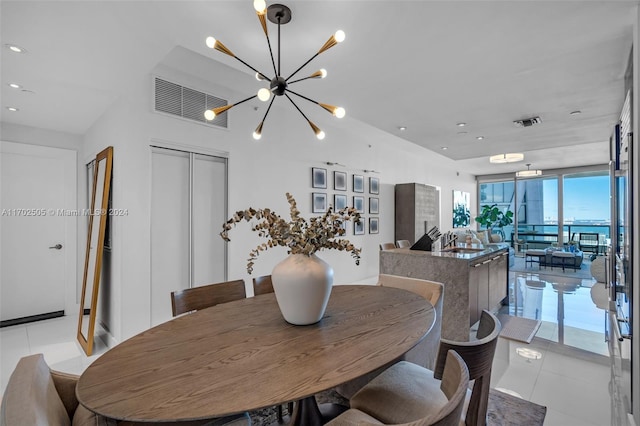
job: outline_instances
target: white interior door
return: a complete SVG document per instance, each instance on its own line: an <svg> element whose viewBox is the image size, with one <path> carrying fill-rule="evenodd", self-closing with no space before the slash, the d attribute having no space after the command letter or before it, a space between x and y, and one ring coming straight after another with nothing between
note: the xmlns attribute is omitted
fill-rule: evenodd
<svg viewBox="0 0 640 426"><path fill-rule="evenodd" d="M151 324L156 325L172 318L170 296L173 291L226 280L226 253L224 241L217 236L226 217L226 159L169 149L152 147L151 253Z"/></svg>
<svg viewBox="0 0 640 426"><path fill-rule="evenodd" d="M77 181L76 151L7 142L0 142L0 209L2 213L0 225L0 287L1 303L0 318L5 326L18 319L44 315L60 315L67 311L75 311L77 302L75 292L76 285Z"/></svg>

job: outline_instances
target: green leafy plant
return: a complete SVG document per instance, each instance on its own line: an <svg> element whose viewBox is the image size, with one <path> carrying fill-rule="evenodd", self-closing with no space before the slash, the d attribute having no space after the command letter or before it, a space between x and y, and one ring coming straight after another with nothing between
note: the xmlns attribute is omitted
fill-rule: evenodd
<svg viewBox="0 0 640 426"><path fill-rule="evenodd" d="M453 227L465 227L469 225L471 218L469 209L463 204L458 204L454 207L453 214Z"/></svg>
<svg viewBox="0 0 640 426"><path fill-rule="evenodd" d="M484 205L480 214L475 219L476 222L488 229L493 229L497 228L500 229L513 223L513 212L509 210L504 212L498 208L496 204L491 205Z"/></svg>
<svg viewBox="0 0 640 426"><path fill-rule="evenodd" d="M256 210L252 208L238 211L223 225L223 230L219 235L226 241L230 241L228 233L238 222L255 220L251 230L258 232L259 236L267 238L267 242L261 244L251 251L248 259L247 268L248 273L252 274L254 262L261 252L273 247L279 246L288 247L288 254L303 254L309 256L323 249L335 249L341 251L349 251L355 260L356 265L359 265L361 249L356 247L346 239L336 238L345 234L344 223L352 220L359 224L361 218L359 212L353 208L346 208L334 212L330 206L325 214L307 220L301 217L295 199L290 193L285 193L290 206L291 221L287 221L268 208Z"/></svg>

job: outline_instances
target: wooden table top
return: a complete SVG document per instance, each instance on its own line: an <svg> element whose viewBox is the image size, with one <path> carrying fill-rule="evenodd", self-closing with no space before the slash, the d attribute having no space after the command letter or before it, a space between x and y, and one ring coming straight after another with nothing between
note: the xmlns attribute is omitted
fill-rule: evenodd
<svg viewBox="0 0 640 426"><path fill-rule="evenodd" d="M418 343L430 331L435 319L435 312L429 302L413 293L389 287L348 285L334 287L324 317L319 323L308 326L294 326L283 320L273 293L220 305L177 318L148 330L118 345L104 354L88 367L78 382L76 393L81 404L92 411L110 418L133 421L174 421L207 419L267 407L313 395L360 376L396 359Z"/></svg>

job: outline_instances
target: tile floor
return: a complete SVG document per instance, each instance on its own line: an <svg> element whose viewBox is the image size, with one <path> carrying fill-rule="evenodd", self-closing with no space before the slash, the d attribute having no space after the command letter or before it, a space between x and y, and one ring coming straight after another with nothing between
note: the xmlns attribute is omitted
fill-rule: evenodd
<svg viewBox="0 0 640 426"><path fill-rule="evenodd" d="M517 395L548 408L545 426L605 426L610 424L610 401L608 389L610 371L607 347L604 341L604 311L596 308L589 295L593 281L566 278L556 271L554 275L544 274L544 270L539 273L510 273L511 284L519 283L520 290L518 304L510 306L511 313L541 319L543 323L536 337L530 345L500 338L495 357L491 386ZM0 328L0 385L3 392L14 366L22 356L42 352L51 367L58 370L79 374L106 349L97 342L96 355L86 357L76 340L76 316L68 316L29 324ZM526 347L540 353L541 359L527 359L517 355L516 348ZM558 314L558 284L572 287L572 292L563 290L564 316ZM534 285L527 286L527 281L539 281ZM512 291L512 301L515 295Z"/></svg>

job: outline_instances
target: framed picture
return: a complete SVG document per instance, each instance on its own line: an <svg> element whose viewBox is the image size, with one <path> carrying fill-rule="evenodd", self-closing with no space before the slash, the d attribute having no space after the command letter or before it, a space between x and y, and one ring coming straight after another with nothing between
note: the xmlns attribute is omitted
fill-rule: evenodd
<svg viewBox="0 0 640 426"><path fill-rule="evenodd" d="M369 180L369 193L372 194L379 194L379 179L375 177L370 177Z"/></svg>
<svg viewBox="0 0 640 426"><path fill-rule="evenodd" d="M370 218L369 219L369 233L372 234L377 234L378 232L378 230L379 218L376 218L372 217Z"/></svg>
<svg viewBox="0 0 640 426"><path fill-rule="evenodd" d="M334 210L337 211L347 207L347 195L335 194L334 197Z"/></svg>
<svg viewBox="0 0 640 426"><path fill-rule="evenodd" d="M369 213L372 214L378 214L379 212L379 198L370 197L369 200Z"/></svg>
<svg viewBox="0 0 640 426"><path fill-rule="evenodd" d="M327 189L327 170L322 168L317 168L313 167L312 170L312 188L320 188Z"/></svg>
<svg viewBox="0 0 640 426"><path fill-rule="evenodd" d="M327 211L327 193L312 193L312 213L323 213Z"/></svg>
<svg viewBox="0 0 640 426"><path fill-rule="evenodd" d="M338 171L334 171L334 190L345 191L347 190L347 173L345 172Z"/></svg>
<svg viewBox="0 0 640 426"><path fill-rule="evenodd" d="M358 222L354 222L354 235L364 235L365 231L364 226L364 221L365 219L361 217L360 221Z"/></svg>
<svg viewBox="0 0 640 426"><path fill-rule="evenodd" d="M453 228L463 227L467 227L471 224L470 205L470 193L462 191L457 190L453 190Z"/></svg>
<svg viewBox="0 0 640 426"><path fill-rule="evenodd" d="M353 178L353 192L363 193L364 191L364 177L361 175L355 175L354 173Z"/></svg>
<svg viewBox="0 0 640 426"><path fill-rule="evenodd" d="M360 196L354 196L353 199L353 208L354 208L360 213L364 213L364 197Z"/></svg>

